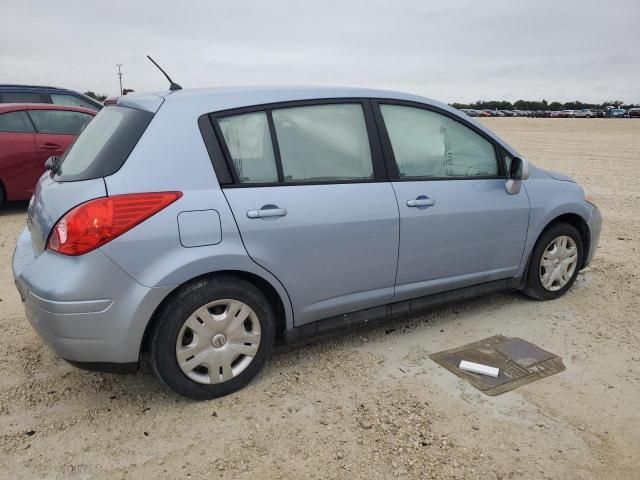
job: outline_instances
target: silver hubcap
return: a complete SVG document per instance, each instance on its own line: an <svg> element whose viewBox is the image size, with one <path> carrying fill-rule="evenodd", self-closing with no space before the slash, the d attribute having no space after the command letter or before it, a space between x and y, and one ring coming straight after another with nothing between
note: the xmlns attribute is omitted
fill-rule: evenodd
<svg viewBox="0 0 640 480"><path fill-rule="evenodd" d="M203 384L214 384L231 380L247 368L259 350L261 335L260 324L254 311L246 304L237 300L223 299L206 304L194 312L184 323L179 333L176 343L176 357L179 367L190 379Z"/></svg>
<svg viewBox="0 0 640 480"><path fill-rule="evenodd" d="M571 279L577 267L578 255L578 249L574 240L568 236L559 236L552 241L547 247L543 253L540 265L539 275L542 286L549 291L556 291L562 289Z"/></svg>

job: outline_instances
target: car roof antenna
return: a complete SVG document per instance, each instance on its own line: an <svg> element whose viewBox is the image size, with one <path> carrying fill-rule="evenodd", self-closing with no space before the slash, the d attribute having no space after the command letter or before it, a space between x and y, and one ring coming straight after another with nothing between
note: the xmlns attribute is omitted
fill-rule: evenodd
<svg viewBox="0 0 640 480"><path fill-rule="evenodd" d="M183 88L178 84L172 81L172 80L166 72L148 55L147 54L147 58L162 72L169 82L170 83L169 90L173 91L180 90Z"/></svg>

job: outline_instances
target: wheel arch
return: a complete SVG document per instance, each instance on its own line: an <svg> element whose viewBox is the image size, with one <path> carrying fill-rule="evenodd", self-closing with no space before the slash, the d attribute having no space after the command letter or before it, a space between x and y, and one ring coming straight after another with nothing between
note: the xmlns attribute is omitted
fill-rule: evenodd
<svg viewBox="0 0 640 480"><path fill-rule="evenodd" d="M140 346L139 358L148 351L150 335L157 321L159 314L164 307L177 296L182 289L191 284L206 278L210 278L220 276L231 276L245 280L258 288L265 296L271 305L273 309L276 319L276 338L280 338L287 328L287 310L284 303L289 299L283 299L281 295L275 287L266 279L255 273L237 269L227 269L207 273L199 275L188 280L177 286L159 303L148 321L143 334Z"/></svg>
<svg viewBox="0 0 640 480"><path fill-rule="evenodd" d="M582 264L579 268L583 268L585 262L588 257L590 246L590 234L587 222L582 216L576 213L570 212L558 215L548 221L538 234L535 241L532 245L528 255L526 266L522 276L523 282L528 277L532 254L539 240L550 228L559 223L566 223L571 225L577 229L581 236L584 250Z"/></svg>
<svg viewBox="0 0 640 480"><path fill-rule="evenodd" d="M556 217L547 224L540 233L536 242L537 243L538 239L551 227L559 223L566 223L571 225L577 229L580 234L583 245L584 252L583 253L583 265L579 266L582 268L588 256L590 249L590 243L591 241L589 228L585 219L577 213L566 213Z"/></svg>

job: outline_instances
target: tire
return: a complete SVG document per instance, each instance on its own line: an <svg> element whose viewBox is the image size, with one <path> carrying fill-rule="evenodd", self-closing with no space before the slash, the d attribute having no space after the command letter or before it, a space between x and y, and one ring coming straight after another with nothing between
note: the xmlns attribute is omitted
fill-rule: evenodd
<svg viewBox="0 0 640 480"><path fill-rule="evenodd" d="M574 282L582 265L584 252L583 240L577 229L568 223L557 223L546 230L539 238L533 250L528 271L525 285L523 289L524 294L536 300L552 300L558 298L568 291ZM553 242L557 240L561 243L563 237L567 238L566 243L567 258L563 260L562 248L554 247ZM575 248L575 262L570 260L574 257L570 254L572 241ZM543 285L543 277L546 281L547 286ZM545 267L544 263L550 264L549 268ZM551 260L557 254L559 258ZM564 270L564 265L570 267Z"/></svg>
<svg viewBox="0 0 640 480"><path fill-rule="evenodd" d="M0 182L0 209L1 209L5 206L6 200L6 198L4 188L1 181Z"/></svg>
<svg viewBox="0 0 640 480"><path fill-rule="evenodd" d="M150 341L150 359L153 370L162 382L178 394L197 400L207 400L230 394L246 386L261 370L270 356L275 338L275 315L269 302L259 289L245 280L232 276L222 276L198 280L185 286L176 293L160 311L153 328Z"/></svg>

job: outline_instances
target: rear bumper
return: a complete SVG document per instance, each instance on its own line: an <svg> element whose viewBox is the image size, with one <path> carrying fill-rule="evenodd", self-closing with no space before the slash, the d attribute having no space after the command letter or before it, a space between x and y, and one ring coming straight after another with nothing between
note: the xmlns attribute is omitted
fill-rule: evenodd
<svg viewBox="0 0 640 480"><path fill-rule="evenodd" d="M12 263L15 282L23 301L27 320L45 342L64 359L85 368L113 371L119 369L130 370L137 362L146 326L157 306L174 287L152 288L145 287L136 282L99 250L77 257L69 257L45 251L36 257L33 250L29 231L25 230L18 239Z"/></svg>
<svg viewBox="0 0 640 480"><path fill-rule="evenodd" d="M602 227L602 216L598 208L594 205L590 219L587 223L589 230L590 240L590 244L588 253L583 266L584 267L588 266L591 262L595 254L595 252L598 246Z"/></svg>

